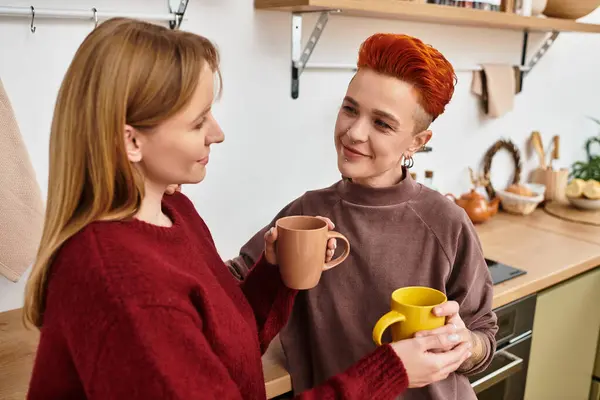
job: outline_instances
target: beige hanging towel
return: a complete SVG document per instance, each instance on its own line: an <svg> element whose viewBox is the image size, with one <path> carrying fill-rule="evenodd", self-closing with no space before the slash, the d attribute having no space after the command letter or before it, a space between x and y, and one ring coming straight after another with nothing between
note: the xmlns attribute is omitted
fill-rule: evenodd
<svg viewBox="0 0 600 400"><path fill-rule="evenodd" d="M494 64L482 64L482 71L474 71L472 85L471 89L473 93L481 97L482 106L486 115L495 118L501 117L513 109L515 94L520 91L520 76L521 72L519 68L510 65Z"/></svg>
<svg viewBox="0 0 600 400"><path fill-rule="evenodd" d="M17 124L13 110L7 94L0 79L0 275L4 275L9 280L16 282L33 262L38 248L43 226L43 203L40 190L30 158Z"/></svg>

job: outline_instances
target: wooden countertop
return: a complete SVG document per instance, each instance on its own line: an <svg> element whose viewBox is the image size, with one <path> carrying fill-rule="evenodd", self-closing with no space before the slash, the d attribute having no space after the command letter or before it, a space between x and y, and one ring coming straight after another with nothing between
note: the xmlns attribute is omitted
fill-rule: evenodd
<svg viewBox="0 0 600 400"><path fill-rule="evenodd" d="M524 217L502 213L486 223L477 227L478 232L486 257L527 271L525 275L494 286L493 308L497 308L530 294L540 291L593 268L600 266L600 228L560 220L540 210L529 216Z"/></svg>
<svg viewBox="0 0 600 400"><path fill-rule="evenodd" d="M600 227L578 224L558 219L538 210L531 215L524 217L500 213L492 219L484 224L477 226L486 257L526 270L527 274L496 286L493 303L494 308L507 304L522 297L549 287L600 265ZM0 400L19 400L25 397L38 338L38 332L26 330L21 323L21 310L0 313ZM268 398L291 391L291 380L284 366L285 361L279 341L275 340L263 358L263 367Z"/></svg>
<svg viewBox="0 0 600 400"><path fill-rule="evenodd" d="M476 226L486 257L527 271L527 274L494 286L493 308L497 308L528 295L542 290L582 273L600 266L600 227L578 224L556 218L539 209L527 217L501 213L483 224ZM276 338L263 357L263 367L268 398L291 391L291 380L285 368L285 360L280 343Z"/></svg>
<svg viewBox="0 0 600 400"><path fill-rule="evenodd" d="M21 309L0 313L0 399L5 400L20 400L25 399L37 344L39 339L39 335L37 331L25 329L21 321L21 310Z"/></svg>

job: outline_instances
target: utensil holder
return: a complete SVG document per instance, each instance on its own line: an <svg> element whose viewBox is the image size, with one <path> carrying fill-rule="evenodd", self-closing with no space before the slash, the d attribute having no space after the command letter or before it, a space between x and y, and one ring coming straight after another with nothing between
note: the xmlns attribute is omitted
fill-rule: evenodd
<svg viewBox="0 0 600 400"><path fill-rule="evenodd" d="M568 169L564 169L556 170L547 169L545 172L544 177L546 187L545 196L545 200L547 201L568 202L565 194L568 181L569 172Z"/></svg>

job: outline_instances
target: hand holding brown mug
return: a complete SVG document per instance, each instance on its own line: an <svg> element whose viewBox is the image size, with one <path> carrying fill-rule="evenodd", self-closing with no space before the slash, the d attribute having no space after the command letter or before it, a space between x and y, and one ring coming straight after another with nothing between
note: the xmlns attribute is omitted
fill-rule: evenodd
<svg viewBox="0 0 600 400"><path fill-rule="evenodd" d="M276 227L272 227L271 229L266 232L264 236L265 240L265 256L267 261L275 266L277 263L277 257L276 252L275 245L277 238L277 231ZM327 248L325 256L326 262L331 261L334 255L335 251L337 247L337 242L335 238L330 238L327 244ZM329 218L317 216L316 218L321 219L326 222L329 230L335 229L335 225Z"/></svg>
<svg viewBox="0 0 600 400"><path fill-rule="evenodd" d="M314 287L320 279L321 273L338 265L346 259L349 254L350 246L348 241L342 234L332 231L335 225L328 218L322 217L300 216L291 216L282 218L276 221L276 226L265 233L265 258L269 263L279 265L280 271L284 284L292 289L305 290ZM332 261L336 246L336 239L342 240L345 244L345 250L341 256Z"/></svg>

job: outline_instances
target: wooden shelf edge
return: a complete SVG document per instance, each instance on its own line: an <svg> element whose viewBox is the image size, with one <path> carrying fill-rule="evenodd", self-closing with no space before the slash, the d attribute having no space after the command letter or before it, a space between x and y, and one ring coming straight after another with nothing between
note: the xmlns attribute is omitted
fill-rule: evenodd
<svg viewBox="0 0 600 400"><path fill-rule="evenodd" d="M434 23L448 25L490 28L540 32L549 32L553 31L568 32L600 33L600 25L555 18L526 17L508 13L469 9L431 4L418 4L396 0L254 0L255 9L294 12L309 12L331 10L341 10L341 15L404 20L414 22Z"/></svg>

